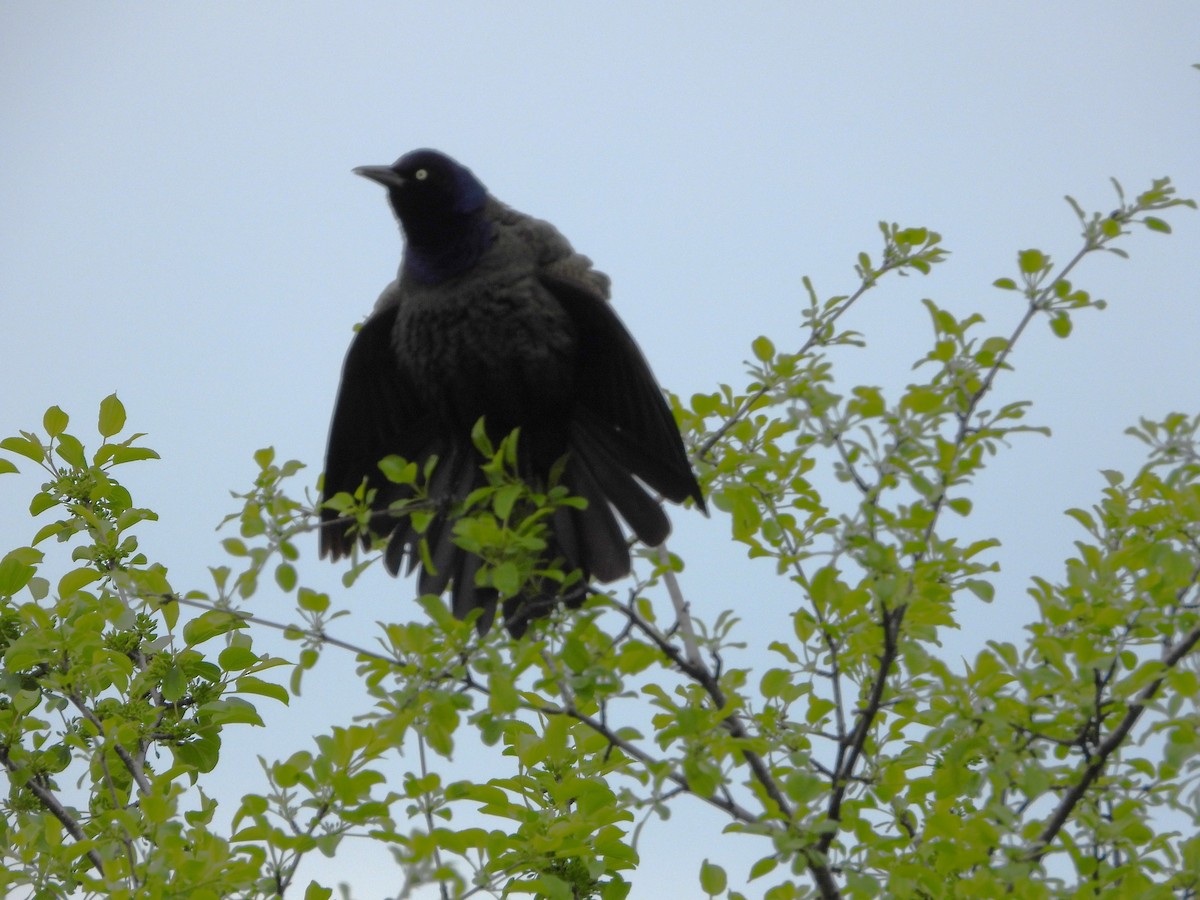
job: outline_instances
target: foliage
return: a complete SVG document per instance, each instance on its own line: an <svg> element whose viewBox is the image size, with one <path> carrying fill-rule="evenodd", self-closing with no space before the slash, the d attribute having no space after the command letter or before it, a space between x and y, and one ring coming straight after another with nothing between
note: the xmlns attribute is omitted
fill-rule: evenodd
<svg viewBox="0 0 1200 900"><path fill-rule="evenodd" d="M1200 838L1160 827L1162 810L1200 820L1197 647L1200 636L1200 416L1174 414L1130 429L1149 448L1146 464L1129 478L1113 471L1095 508L1070 512L1084 532L1060 582L1037 578L1030 591L1040 611L1023 646L994 642L960 668L937 654L963 595L991 600L994 539L962 541L947 514L970 516L973 479L1012 436L1027 430L1025 401L992 406L992 389L1028 326L1041 316L1064 339L1076 314L1103 304L1072 281L1086 256L1112 251L1133 226L1170 231L1157 213L1182 204L1165 178L1109 215L1087 214L1076 204L1084 242L1064 266L1034 248L1018 253L1016 272L993 283L1023 300L1022 314L1007 333L988 334L978 314L960 319L928 300L933 346L916 362L923 379L895 392L867 385L837 392L830 349L864 342L841 324L847 311L891 274L928 273L946 256L938 233L882 223L883 254L858 256L856 291L823 300L809 281L803 345L783 351L767 336L754 341L746 388L722 385L675 408L713 504L729 521L732 538L778 573L776 607L788 615L754 669L727 665L740 640L736 616L681 597L676 555L644 550L633 582L536 623L523 641L455 620L436 597L423 597L412 621L381 624L378 649L354 647L329 632L346 610L302 582L301 548L311 546L317 511L291 487L301 464L257 452L258 479L243 495L210 590L180 592L139 549L135 531L156 520L116 479L116 468L156 457L125 429L125 410L114 395L99 406L99 446L89 454L63 410L48 409L39 432L5 438L0 448L42 470L29 514L54 519L0 561L0 756L9 784L0 830L0 885L9 896L295 897L298 865L313 850L333 856L347 839L378 841L394 853L400 896L437 883L443 896L627 897L643 826L697 800L727 816L729 829L760 838L761 857L744 873L763 897L1200 896ZM316 736L311 749L264 763L263 787L220 818L209 780L227 730L262 724L255 703L287 703L323 653L352 651L373 712ZM570 579L570 573L537 570L545 510L573 500L557 489L539 495L511 476L511 442L490 450L489 483L464 503L456 535L489 561L479 576L509 594L530 578ZM467 738L493 749L492 776L452 780L442 765ZM268 577L295 602L296 622L277 627L246 607ZM263 674L286 662L255 650L254 637L273 626L297 643L288 687ZM706 859L694 882L705 896L740 897L722 866ZM379 557L366 552L345 571L343 604L354 605L353 581ZM339 495L336 508L365 524L367 498ZM417 483L415 467L393 458L382 466L391 478ZM55 580L45 553L58 542L72 560ZM310 882L304 898L330 897L331 888ZM409 513L428 515L418 491ZM0 474L19 469L0 456Z"/></svg>

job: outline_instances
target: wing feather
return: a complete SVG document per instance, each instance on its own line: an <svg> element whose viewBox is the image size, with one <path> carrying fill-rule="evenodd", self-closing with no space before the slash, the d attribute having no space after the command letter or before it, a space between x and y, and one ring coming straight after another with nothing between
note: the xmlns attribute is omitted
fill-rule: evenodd
<svg viewBox="0 0 1200 900"><path fill-rule="evenodd" d="M366 479L368 486L377 490L374 508L381 510L404 495L403 487L386 482L378 468L379 461L392 453L411 459L419 459L429 442L431 426L395 353L392 336L395 320L395 307L377 310L359 329L348 350L329 431L322 495L322 502L341 492L353 493ZM321 556L329 555L335 560L352 552L354 540L349 523L338 521L338 512L323 507L320 540Z"/></svg>

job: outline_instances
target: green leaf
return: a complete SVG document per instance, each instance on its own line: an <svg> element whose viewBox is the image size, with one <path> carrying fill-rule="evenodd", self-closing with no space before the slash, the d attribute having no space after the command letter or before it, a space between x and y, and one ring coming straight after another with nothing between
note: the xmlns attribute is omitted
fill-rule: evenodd
<svg viewBox="0 0 1200 900"><path fill-rule="evenodd" d="M570 635L564 642L563 646L559 653L561 659L570 669L576 672L583 672L591 662L592 657L585 643L578 638Z"/></svg>
<svg viewBox="0 0 1200 900"><path fill-rule="evenodd" d="M123 429L126 419L126 413L123 405L114 393L103 399L99 407L98 426L99 435L106 438L116 435Z"/></svg>
<svg viewBox="0 0 1200 900"><path fill-rule="evenodd" d="M947 501L948 507L958 514L965 517L969 515L972 509L972 503L969 498L959 497Z"/></svg>
<svg viewBox="0 0 1200 900"><path fill-rule="evenodd" d="M12 596L22 589L30 580L37 571L36 566L32 564L18 551L13 550L0 561L0 596Z"/></svg>
<svg viewBox="0 0 1200 900"><path fill-rule="evenodd" d="M774 358L775 352L775 348L772 341L763 335L753 341L752 345L752 349L756 358L763 362L769 362Z"/></svg>
<svg viewBox="0 0 1200 900"><path fill-rule="evenodd" d="M297 603L300 608L306 611L311 612L321 613L328 609L331 600L327 594L316 592L309 588L301 588L297 596Z"/></svg>
<svg viewBox="0 0 1200 900"><path fill-rule="evenodd" d="M246 626L242 618L222 610L209 610L185 624L183 631L184 640L187 646L194 646L228 632Z"/></svg>
<svg viewBox="0 0 1200 900"><path fill-rule="evenodd" d="M700 876L701 889L709 896L714 896L724 892L727 885L727 877L723 868L706 860L701 863Z"/></svg>
<svg viewBox="0 0 1200 900"><path fill-rule="evenodd" d="M246 816L256 816L264 814L268 808L268 801L264 796L253 794L247 794L243 796L241 807L235 819L235 828L239 819Z"/></svg>
<svg viewBox="0 0 1200 900"><path fill-rule="evenodd" d="M81 469L86 468L87 464L83 446L79 440L70 434L63 434L57 438L57 454L65 461L72 466Z"/></svg>
<svg viewBox="0 0 1200 900"><path fill-rule="evenodd" d="M120 464L149 459L160 459L159 453L149 448L124 446L113 446L110 453L113 464Z"/></svg>
<svg viewBox="0 0 1200 900"><path fill-rule="evenodd" d="M223 671L227 672L244 670L253 666L259 662L259 656L248 647L236 645L232 645L223 649L218 656L218 663Z"/></svg>
<svg viewBox="0 0 1200 900"><path fill-rule="evenodd" d="M1022 273L1027 274L1035 274L1045 269L1048 264L1048 258L1040 250L1034 249L1020 251L1018 256L1019 266Z"/></svg>
<svg viewBox="0 0 1200 900"><path fill-rule="evenodd" d="M902 406L918 414L931 412L940 408L944 403L944 397L938 390L927 387L913 385L902 399Z"/></svg>
<svg viewBox="0 0 1200 900"><path fill-rule="evenodd" d="M516 564L510 561L506 561L492 569L492 583L496 590L506 596L514 595L520 587L520 572Z"/></svg>
<svg viewBox="0 0 1200 900"><path fill-rule="evenodd" d="M415 484L418 472L417 463L407 461L396 455L390 455L379 461L378 466L385 478L394 483L401 484Z"/></svg>
<svg viewBox="0 0 1200 900"><path fill-rule="evenodd" d="M825 715L833 710L835 706L833 701L813 696L809 701L809 706L806 712L806 719L809 724L815 724L821 720Z"/></svg>
<svg viewBox="0 0 1200 900"><path fill-rule="evenodd" d="M769 856L758 860L751 868L749 876L749 880L754 880L773 871L777 866L779 861L777 857L773 856Z"/></svg>
<svg viewBox="0 0 1200 900"><path fill-rule="evenodd" d="M289 563L284 562L279 564L276 568L275 573L276 582L283 591L290 592L294 589L297 583L297 574L294 566Z"/></svg>
<svg viewBox="0 0 1200 900"><path fill-rule="evenodd" d="M993 285L998 288L1006 290L1013 290L1017 289L1017 284L1013 279L1005 277L997 279L993 282Z"/></svg>
<svg viewBox="0 0 1200 900"><path fill-rule="evenodd" d="M197 733L195 737L185 743L179 744L174 747L177 762L185 766L194 768L201 773L209 772L215 767L219 759L220 747L220 739L217 729L210 728Z"/></svg>
<svg viewBox="0 0 1200 900"><path fill-rule="evenodd" d="M60 580L58 586L58 594L62 597L68 597L100 578L100 572L90 567L84 567L75 569L65 574Z"/></svg>
<svg viewBox="0 0 1200 900"><path fill-rule="evenodd" d="M0 457L0 474L15 473L19 473L19 470L16 465L6 458Z"/></svg>
<svg viewBox="0 0 1200 900"><path fill-rule="evenodd" d="M215 725L246 724L261 726L264 724L260 716L254 706L248 702L236 697L230 697L226 699L212 701L199 707L199 712L209 717L210 721Z"/></svg>
<svg viewBox="0 0 1200 900"><path fill-rule="evenodd" d="M507 714L514 712L519 706L520 697L513 682L512 673L506 670L489 673L488 679L489 699L489 706L494 712Z"/></svg>
<svg viewBox="0 0 1200 900"><path fill-rule="evenodd" d="M763 696L769 698L779 696L791 680L791 674L786 670L778 668L771 668L763 675L760 686Z"/></svg>
<svg viewBox="0 0 1200 900"><path fill-rule="evenodd" d="M1171 228L1167 222L1158 218L1148 216L1142 219L1147 228L1154 231L1168 234L1171 233Z"/></svg>
<svg viewBox="0 0 1200 900"><path fill-rule="evenodd" d="M964 581L964 586L978 597L982 601L990 603L994 597L994 586L990 583L982 580L974 579Z"/></svg>
<svg viewBox="0 0 1200 900"><path fill-rule="evenodd" d="M1008 339L997 336L993 336L986 339L980 347L979 352L993 355L997 355L1007 349L1009 345Z"/></svg>
<svg viewBox="0 0 1200 900"><path fill-rule="evenodd" d="M9 437L0 441L0 448L13 452L37 462L43 461L45 453L41 445L34 441L18 437Z"/></svg>
<svg viewBox="0 0 1200 900"><path fill-rule="evenodd" d="M312 767L313 759L312 755L306 751L296 751L287 760L275 763L271 770L273 778L279 786L286 788L295 786L299 781L301 774Z"/></svg>
<svg viewBox="0 0 1200 900"><path fill-rule="evenodd" d="M885 401L878 387L867 386L853 387L852 392L857 399L848 403L848 408L853 409L865 418L882 416L885 411Z"/></svg>
<svg viewBox="0 0 1200 900"><path fill-rule="evenodd" d="M161 686L161 692L164 700L171 703L177 702L184 697L187 687L187 678L177 665L171 665L164 674Z"/></svg>
<svg viewBox="0 0 1200 900"><path fill-rule="evenodd" d="M1050 317L1050 326L1052 331L1057 337L1062 338L1068 337L1072 329L1072 324L1070 318L1065 314L1060 314Z"/></svg>
<svg viewBox="0 0 1200 900"><path fill-rule="evenodd" d="M519 498L523 490L523 485L516 483L503 486L497 490L492 500L493 508L497 516L504 521L508 519L516 502Z"/></svg>
<svg viewBox="0 0 1200 900"><path fill-rule="evenodd" d="M496 451L491 442L486 430L484 420L482 417L473 424L471 432L471 437L473 445L481 454L487 458L491 458L496 455Z"/></svg>
<svg viewBox="0 0 1200 900"><path fill-rule="evenodd" d="M304 900L329 900L333 893L333 889L319 885L315 880L310 882L305 891Z"/></svg>
<svg viewBox="0 0 1200 900"><path fill-rule="evenodd" d="M242 676L235 682L235 690L240 693L249 693L268 697L276 700L288 706L290 699L290 694L283 686L265 681L254 676Z"/></svg>
<svg viewBox="0 0 1200 900"><path fill-rule="evenodd" d="M761 526L762 519L757 500L757 496L749 486L733 484L722 493L715 496L714 500L720 508L724 508L731 514L733 535L736 540L745 542L751 540Z"/></svg>
<svg viewBox="0 0 1200 900"><path fill-rule="evenodd" d="M691 409L699 416L706 417L717 412L721 405L721 397L717 394L707 394L695 393L691 399Z"/></svg>
<svg viewBox="0 0 1200 900"><path fill-rule="evenodd" d="M243 557L249 554L244 542L240 538L231 538L222 539L222 546L227 554L237 557Z"/></svg>
<svg viewBox="0 0 1200 900"><path fill-rule="evenodd" d="M63 433L69 421L69 417L62 409L57 406L52 406L45 413L43 419L43 425L48 435L52 437L56 437Z"/></svg>

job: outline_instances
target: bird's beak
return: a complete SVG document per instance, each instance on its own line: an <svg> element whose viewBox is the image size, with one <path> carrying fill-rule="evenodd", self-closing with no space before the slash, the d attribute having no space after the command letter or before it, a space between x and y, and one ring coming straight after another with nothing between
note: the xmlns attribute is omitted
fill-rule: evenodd
<svg viewBox="0 0 1200 900"><path fill-rule="evenodd" d="M396 172L391 166L363 166L353 169L354 174L367 178L389 188L398 188L404 184L405 179Z"/></svg>

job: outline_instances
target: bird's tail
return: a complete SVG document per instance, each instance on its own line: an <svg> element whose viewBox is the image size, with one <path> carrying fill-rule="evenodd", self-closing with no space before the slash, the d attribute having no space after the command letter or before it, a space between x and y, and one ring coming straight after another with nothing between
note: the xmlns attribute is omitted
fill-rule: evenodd
<svg viewBox="0 0 1200 900"><path fill-rule="evenodd" d="M600 495L603 516L585 515L583 511L563 506L554 513L545 536L546 544L534 571L516 595L505 597L479 575L485 559L459 545L455 527L465 513L461 505L475 490L487 486L483 457L471 443L464 441L441 446L425 492L440 505L421 533L408 515L397 519L385 551L385 564L392 575L419 569L418 589L421 594L440 595L449 588L451 612L461 620L477 608L482 611L476 625L481 634L490 629L499 608L506 627L514 637L521 637L532 620L547 615L562 601L574 609L587 597L586 585L592 573L589 563L595 557L608 573L612 568L604 562L615 553L625 558L624 575L628 570L628 553L623 535ZM539 573L553 569L566 571L581 570L580 576L564 586L560 580ZM522 473L534 489L543 489L528 471Z"/></svg>
<svg viewBox="0 0 1200 900"><path fill-rule="evenodd" d="M477 624L481 634L491 627L499 606L509 632L519 637L533 619L549 614L560 601L574 608L586 598L591 577L606 583L628 575L631 568L629 542L617 519L618 513L641 541L653 547L663 543L670 531L669 519L650 489L668 478L659 472L659 463L633 442L582 418L572 423L565 437L568 450L560 468L561 482L572 496L586 500L585 508L564 505L555 510L545 534L546 544L534 572L517 594L505 598L480 575L485 560L459 545L454 528L464 512L460 505L476 490L488 484L482 455L470 441L459 441L438 447L438 459L427 486L427 494L441 505L421 534L408 517L398 520L384 555L387 568L394 574L419 568L419 593L439 595L450 588L451 611L461 619L476 609L483 610ZM521 435L517 456L519 473L534 490L546 490L544 472L551 468L538 449L563 443L561 433L553 440L530 429ZM540 572L554 570L581 574L566 585Z"/></svg>

